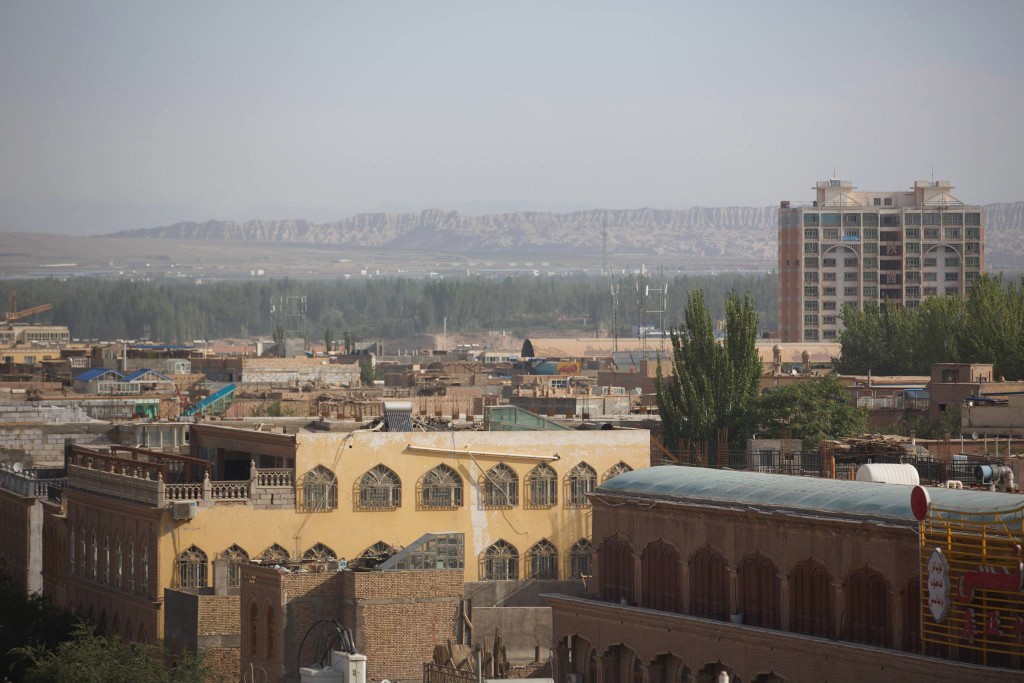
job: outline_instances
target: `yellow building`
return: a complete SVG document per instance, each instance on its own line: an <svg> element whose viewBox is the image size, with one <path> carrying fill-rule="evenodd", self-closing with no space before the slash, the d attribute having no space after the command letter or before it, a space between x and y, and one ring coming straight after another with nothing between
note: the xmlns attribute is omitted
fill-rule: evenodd
<svg viewBox="0 0 1024 683"><path fill-rule="evenodd" d="M190 440L192 457L166 455L144 449L115 447L109 454L76 446L69 464L66 496L68 529L68 606L94 618L106 630L137 641L163 637L163 588L215 586L220 593L238 588L239 563L252 559L272 563L301 559L346 558L387 554L430 532L462 533L463 548L451 547L451 567L463 567L466 580L571 579L590 573L591 549L590 491L618 473L649 465L649 434L646 430L464 431L334 431L303 428L288 434L254 428L201 424L193 426Z"/></svg>

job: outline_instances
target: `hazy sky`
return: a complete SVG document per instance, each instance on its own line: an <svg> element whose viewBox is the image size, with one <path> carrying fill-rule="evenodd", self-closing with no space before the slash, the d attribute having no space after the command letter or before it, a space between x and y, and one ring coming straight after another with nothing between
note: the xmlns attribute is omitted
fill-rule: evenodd
<svg viewBox="0 0 1024 683"><path fill-rule="evenodd" d="M190 220L300 218L325 221L361 212L439 207L477 213L512 210L760 205L811 198L810 186L834 172L864 189L901 189L931 175L952 181L960 198L973 203L1024 200L1024 2L700 2L352 2L64 2L0 1L0 229L92 233Z"/></svg>

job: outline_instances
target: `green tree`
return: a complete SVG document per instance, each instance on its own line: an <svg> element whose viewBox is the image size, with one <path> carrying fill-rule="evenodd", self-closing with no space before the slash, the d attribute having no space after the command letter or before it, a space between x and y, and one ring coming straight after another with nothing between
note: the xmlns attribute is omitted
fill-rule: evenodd
<svg viewBox="0 0 1024 683"><path fill-rule="evenodd" d="M324 331L325 352L329 354L332 350L333 338L333 328L327 327Z"/></svg>
<svg viewBox="0 0 1024 683"><path fill-rule="evenodd" d="M89 626L82 625L73 632L73 638L62 643L53 649L37 648L21 648L15 652L32 663L22 679L27 683L121 683L128 680L137 683L202 683L210 673L201 660L188 655L179 657L172 668L165 667L163 649L157 645L129 644L118 639L95 635Z"/></svg>
<svg viewBox="0 0 1024 683"><path fill-rule="evenodd" d="M0 680L21 681L25 671L31 664L31 660L15 653L23 648L35 652L53 648L69 638L80 620L69 612L58 608L38 594L26 595L25 591L0 571L0 643Z"/></svg>
<svg viewBox="0 0 1024 683"><path fill-rule="evenodd" d="M274 327L274 328L272 337L275 345L275 351L278 357L284 357L285 351L285 329L279 324Z"/></svg>
<svg viewBox="0 0 1024 683"><path fill-rule="evenodd" d="M725 336L720 344L716 339L711 314L705 302L702 290L694 290L689 294L682 328L670 330L673 353L673 375L667 379L663 377L659 366L656 381L657 401L667 444L673 446L681 439L707 443L710 449L715 448L720 429L727 429L731 445L740 448L752 431L753 423L751 418L756 401L762 368L755 344L758 330L758 317L749 293L741 297L735 292L730 293L725 304Z"/></svg>
<svg viewBox="0 0 1024 683"><path fill-rule="evenodd" d="M802 380L769 389L759 398L757 434L770 438L780 438L787 433L793 438L804 440L810 446L824 439L860 435L867 431L867 408L856 408L838 375L829 374L823 377Z"/></svg>
<svg viewBox="0 0 1024 683"><path fill-rule="evenodd" d="M373 385L375 378L375 368L371 358L364 358L359 360L360 372L360 378L363 385L369 386Z"/></svg>

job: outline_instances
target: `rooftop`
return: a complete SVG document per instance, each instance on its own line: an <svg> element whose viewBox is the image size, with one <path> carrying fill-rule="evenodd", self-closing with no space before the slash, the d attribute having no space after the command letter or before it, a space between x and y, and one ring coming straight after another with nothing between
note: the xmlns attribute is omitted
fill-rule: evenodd
<svg viewBox="0 0 1024 683"><path fill-rule="evenodd" d="M879 521L914 527L918 522L911 509L911 493L914 487L902 485L849 481L669 465L646 468L622 474L603 484L594 493L598 497L604 494L713 506L753 508L768 512L789 512L806 516L842 518L861 521ZM1024 495L981 491L927 488L932 501L939 508L967 513L1008 513L1020 518Z"/></svg>

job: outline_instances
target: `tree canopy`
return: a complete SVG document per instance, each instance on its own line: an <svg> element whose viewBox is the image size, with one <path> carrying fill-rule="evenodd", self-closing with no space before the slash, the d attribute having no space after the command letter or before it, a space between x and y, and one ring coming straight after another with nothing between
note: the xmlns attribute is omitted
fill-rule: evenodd
<svg viewBox="0 0 1024 683"><path fill-rule="evenodd" d="M823 439L859 435L867 431L867 409L856 407L838 375L829 374L824 376L811 379L802 379L793 383L771 388L764 392L759 402L757 434L769 438L781 438L786 435L791 438L804 440L807 445L813 445Z"/></svg>

